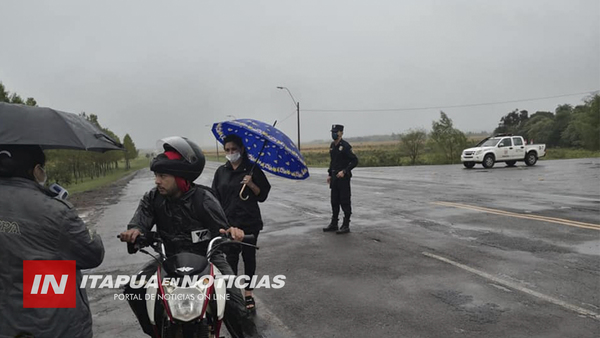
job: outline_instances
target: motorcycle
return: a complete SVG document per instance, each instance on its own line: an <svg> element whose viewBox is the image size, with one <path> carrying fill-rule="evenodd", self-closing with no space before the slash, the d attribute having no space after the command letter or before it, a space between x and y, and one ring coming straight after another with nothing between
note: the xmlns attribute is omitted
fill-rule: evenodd
<svg viewBox="0 0 600 338"><path fill-rule="evenodd" d="M147 321L152 325L152 332L145 332L157 338L219 338L227 299L226 285L232 276L224 276L210 259L226 245L245 245L258 249L258 247L244 242L252 239L254 235L246 235L243 242L235 242L227 235L218 236L209 241L206 257L192 253L183 252L167 257L163 242L156 232L150 232L137 237L135 243L126 243L130 254L140 251L152 257L158 262L156 270L146 282L143 288L139 288L137 292L139 296L134 299L128 300L135 313L135 306L132 302L145 301L145 307L147 318L139 318L140 314L136 313L140 322ZM211 237L207 230L195 233L198 239ZM158 257L145 250L146 247L151 247ZM143 270L137 275L140 277L147 272ZM232 328L228 327L231 334Z"/></svg>

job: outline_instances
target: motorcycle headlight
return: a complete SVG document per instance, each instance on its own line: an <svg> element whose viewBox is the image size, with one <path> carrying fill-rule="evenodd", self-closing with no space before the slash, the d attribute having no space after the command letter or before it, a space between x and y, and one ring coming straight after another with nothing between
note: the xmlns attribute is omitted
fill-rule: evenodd
<svg viewBox="0 0 600 338"><path fill-rule="evenodd" d="M185 299L180 301L176 301L174 305L170 304L170 310L171 308L173 318L183 321L190 321L199 317L202 315L202 309L203 303L195 300Z"/></svg>
<svg viewBox="0 0 600 338"><path fill-rule="evenodd" d="M195 319L201 316L204 303L203 293L199 293L196 288L176 288L164 296L167 298L167 303L171 311L173 318L178 320L187 322Z"/></svg>

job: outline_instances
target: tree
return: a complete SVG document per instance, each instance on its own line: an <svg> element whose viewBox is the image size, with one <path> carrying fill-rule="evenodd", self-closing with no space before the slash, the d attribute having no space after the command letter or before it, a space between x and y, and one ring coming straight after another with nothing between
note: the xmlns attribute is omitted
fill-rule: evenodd
<svg viewBox="0 0 600 338"><path fill-rule="evenodd" d="M575 107L568 125L561 135L562 138L568 140L571 145L583 147L590 150L600 150L600 94L596 94L586 99L584 105L579 105Z"/></svg>
<svg viewBox="0 0 600 338"><path fill-rule="evenodd" d="M432 132L430 133L430 137L439 150L441 151L447 163L455 163L456 161L460 161L460 157L462 150L467 146L467 138L461 131L453 127L453 122L442 110L440 113L441 117L439 121L432 121Z"/></svg>
<svg viewBox="0 0 600 338"><path fill-rule="evenodd" d="M80 115L97 127L101 129L103 129L102 128L98 120L98 116L94 114L89 114L89 115L84 111L85 112L81 112Z"/></svg>
<svg viewBox="0 0 600 338"><path fill-rule="evenodd" d="M501 118L501 121L498 127L494 130L494 134L503 133L521 134L522 129L528 120L529 119L527 110L518 111L518 109L516 109L505 116Z"/></svg>
<svg viewBox="0 0 600 338"><path fill-rule="evenodd" d="M525 127L525 131L524 135L530 140L534 140L535 143L546 143L549 141L552 134L552 128L554 124L554 116L552 113L544 112L536 112L529 120Z"/></svg>
<svg viewBox="0 0 600 338"><path fill-rule="evenodd" d="M411 161L411 163L413 166L416 162L425 144L426 139L427 135L425 129L411 130L406 134L401 136L401 145L405 148L408 155Z"/></svg>
<svg viewBox="0 0 600 338"><path fill-rule="evenodd" d="M125 150L126 169L130 169L130 160L133 159L137 158L138 154L138 150L136 148L134 143L128 133L127 135L126 133L123 143Z"/></svg>
<svg viewBox="0 0 600 338"><path fill-rule="evenodd" d="M559 105L555 110L555 113L550 135L547 141L547 146L550 147L562 146L563 147L570 146L568 139L563 139L562 136L563 132L567 129L572 116L573 107L568 104Z"/></svg>
<svg viewBox="0 0 600 338"><path fill-rule="evenodd" d="M585 112L586 127L583 131L584 140L584 144L586 148L593 150L600 150L600 94L595 94L594 96L587 99L585 106L588 107L586 114Z"/></svg>
<svg viewBox="0 0 600 338"><path fill-rule="evenodd" d="M9 97L9 92L7 91L6 90L4 85L0 81L0 102L10 102Z"/></svg>
<svg viewBox="0 0 600 338"><path fill-rule="evenodd" d="M34 98L30 97L26 100L25 104L29 106L37 106L37 102Z"/></svg>
<svg viewBox="0 0 600 338"><path fill-rule="evenodd" d="M432 129L429 135L433 142L444 157L446 163L454 163L460 160L460 154L467 144L467 138L464 133L454 127L451 119L442 111L440 111L440 121L432 121Z"/></svg>
<svg viewBox="0 0 600 338"><path fill-rule="evenodd" d="M0 102L4 102L18 104L26 104L32 106L36 106L37 104L36 100L32 97L27 98L25 102L17 93L12 93L12 94L8 91L6 89L4 85L0 81Z"/></svg>
<svg viewBox="0 0 600 338"><path fill-rule="evenodd" d="M23 104L25 103L21 97L18 94L14 93L10 95L10 103L17 104Z"/></svg>

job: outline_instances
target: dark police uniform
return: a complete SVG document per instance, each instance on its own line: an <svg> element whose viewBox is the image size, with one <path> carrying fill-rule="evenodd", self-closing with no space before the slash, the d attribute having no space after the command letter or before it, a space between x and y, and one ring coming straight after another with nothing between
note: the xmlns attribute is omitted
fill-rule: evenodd
<svg viewBox="0 0 600 338"><path fill-rule="evenodd" d="M330 178L332 214L332 222L328 227L323 229L325 231L332 231L337 230L340 207L344 212L344 217L342 227L337 233L345 233L349 231L350 216L352 212L351 207L351 195L350 180L352 175L351 171L358 163L358 159L352 151L352 146L346 141L341 138L337 146L335 141L330 144L330 155L331 161L328 171ZM331 132L343 131L344 125L333 125ZM344 177L338 179L337 175L340 171L344 171Z"/></svg>

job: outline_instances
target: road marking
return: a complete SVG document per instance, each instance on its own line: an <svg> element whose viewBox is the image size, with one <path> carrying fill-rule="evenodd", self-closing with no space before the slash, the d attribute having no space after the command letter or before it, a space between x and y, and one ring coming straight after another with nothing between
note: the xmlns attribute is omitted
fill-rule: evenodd
<svg viewBox="0 0 600 338"><path fill-rule="evenodd" d="M432 204L450 207L453 207L478 211L500 215L526 219L542 221L559 224L582 228L596 230L600 230L600 224L588 223L565 219L536 215L526 214L522 214L500 210L464 204L450 202L440 201L438 202L431 202Z"/></svg>
<svg viewBox="0 0 600 338"><path fill-rule="evenodd" d="M590 198L578 196L562 195L552 195L555 196L565 198L577 199L590 200L588 201L600 202L600 199L594 198Z"/></svg>
<svg viewBox="0 0 600 338"><path fill-rule="evenodd" d="M569 310L591 318L600 321L600 314L575 305L570 304L563 301L527 288L512 282L504 280L490 274L440 256L426 252L422 252L423 255L452 265L492 281L497 284L499 284L522 292L562 307Z"/></svg>

